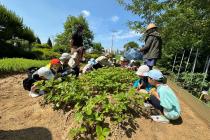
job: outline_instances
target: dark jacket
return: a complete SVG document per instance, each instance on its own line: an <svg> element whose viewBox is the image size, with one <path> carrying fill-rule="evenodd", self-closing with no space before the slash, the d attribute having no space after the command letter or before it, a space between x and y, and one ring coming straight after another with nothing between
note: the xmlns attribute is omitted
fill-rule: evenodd
<svg viewBox="0 0 210 140"><path fill-rule="evenodd" d="M143 58L146 59L157 59L161 57L161 56L162 40L159 33L157 31L153 31L155 32L149 33L146 37L145 42L145 46L139 50L142 52L143 52L144 56Z"/></svg>

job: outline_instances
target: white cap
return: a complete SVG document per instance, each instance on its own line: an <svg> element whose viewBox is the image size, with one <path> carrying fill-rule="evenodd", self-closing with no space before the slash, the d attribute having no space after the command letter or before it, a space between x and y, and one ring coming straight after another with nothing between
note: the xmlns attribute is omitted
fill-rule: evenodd
<svg viewBox="0 0 210 140"><path fill-rule="evenodd" d="M66 53L63 53L59 59L62 60L67 60L71 58L70 54Z"/></svg>
<svg viewBox="0 0 210 140"><path fill-rule="evenodd" d="M138 69L136 73L137 75L142 76L143 76L144 73L149 72L150 69L149 68L147 65L141 65Z"/></svg>
<svg viewBox="0 0 210 140"><path fill-rule="evenodd" d="M130 63L134 63L136 61L132 59L130 62Z"/></svg>
<svg viewBox="0 0 210 140"><path fill-rule="evenodd" d="M120 61L127 61L127 59L125 57L121 56L120 59Z"/></svg>
<svg viewBox="0 0 210 140"><path fill-rule="evenodd" d="M44 77L48 80L54 78L54 75L50 69L46 67L41 67L43 68L40 68L37 72L39 76L43 76Z"/></svg>

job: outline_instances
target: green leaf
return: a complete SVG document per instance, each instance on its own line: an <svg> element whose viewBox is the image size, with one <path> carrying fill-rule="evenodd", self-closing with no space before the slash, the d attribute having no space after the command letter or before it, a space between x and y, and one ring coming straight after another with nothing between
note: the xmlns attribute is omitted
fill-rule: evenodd
<svg viewBox="0 0 210 140"><path fill-rule="evenodd" d="M102 135L103 130L101 126L97 125L96 128L96 132L97 136L98 136Z"/></svg>
<svg viewBox="0 0 210 140"><path fill-rule="evenodd" d="M75 116L76 121L80 122L81 120L82 122L83 117L82 113L76 113Z"/></svg>
<svg viewBox="0 0 210 140"><path fill-rule="evenodd" d="M103 131L103 136L107 137L109 135L110 131L110 129L108 128L104 128Z"/></svg>

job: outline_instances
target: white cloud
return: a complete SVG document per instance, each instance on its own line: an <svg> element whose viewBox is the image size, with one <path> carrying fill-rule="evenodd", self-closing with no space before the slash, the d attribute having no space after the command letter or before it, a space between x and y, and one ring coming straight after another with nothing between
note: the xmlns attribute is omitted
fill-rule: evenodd
<svg viewBox="0 0 210 140"><path fill-rule="evenodd" d="M114 22L117 22L119 19L119 17L117 16L112 16L111 20Z"/></svg>
<svg viewBox="0 0 210 140"><path fill-rule="evenodd" d="M127 39L131 38L138 37L141 35L137 33L134 31L124 32L120 31L122 32L117 32L117 33L113 35L115 35L115 39L120 40Z"/></svg>
<svg viewBox="0 0 210 140"><path fill-rule="evenodd" d="M84 17L86 17L90 16L90 12L86 10L82 10L81 13Z"/></svg>

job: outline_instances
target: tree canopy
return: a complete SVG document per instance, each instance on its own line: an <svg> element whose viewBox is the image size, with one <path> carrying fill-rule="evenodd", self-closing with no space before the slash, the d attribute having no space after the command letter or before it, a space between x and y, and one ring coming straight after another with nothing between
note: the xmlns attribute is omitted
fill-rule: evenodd
<svg viewBox="0 0 210 140"><path fill-rule="evenodd" d="M2 5L0 5L0 39L1 41L5 41L14 38L18 38L26 40L30 42L31 43L35 41L36 39L36 38L33 32L30 28L23 24L23 19L18 16L13 12L9 10L8 10Z"/></svg>
<svg viewBox="0 0 210 140"><path fill-rule="evenodd" d="M139 46L136 42L132 41L131 41L127 43L123 46L125 50L127 50L131 48L138 48Z"/></svg>
<svg viewBox="0 0 210 140"><path fill-rule="evenodd" d="M47 42L48 46L52 48L52 43L50 38L49 37Z"/></svg>
<svg viewBox="0 0 210 140"><path fill-rule="evenodd" d="M55 39L55 47L57 47L58 46L61 50L61 46L62 47L64 51L69 51L70 45L70 39L74 30L77 26L78 24L82 25L84 29L83 34L83 42L84 46L86 49L92 47L93 35L92 31L89 29L89 25L86 19L81 15L77 17L75 16L68 16L66 22L64 24L64 32L57 35Z"/></svg>
<svg viewBox="0 0 210 140"><path fill-rule="evenodd" d="M189 51L192 47L199 49L199 58L205 58L200 61L201 67L200 65L201 70L205 62L206 58L210 53L210 37L209 39L210 33L210 1L208 0L158 0L118 0L118 2L128 10L135 14L139 16L141 20L139 21L129 21L128 23L131 28L137 30L144 31L146 26L151 22L157 24L158 28L163 40L163 54L161 62L166 66L170 67L173 62L172 60L176 54L182 55L183 50Z"/></svg>
<svg viewBox="0 0 210 140"><path fill-rule="evenodd" d="M92 49L92 53L101 54L104 52L104 47L100 44L102 43L95 43L94 41Z"/></svg>

